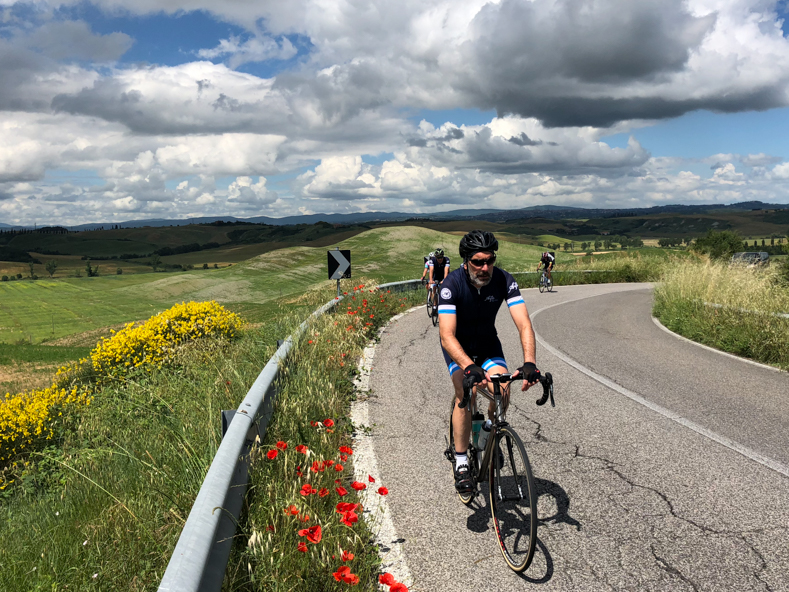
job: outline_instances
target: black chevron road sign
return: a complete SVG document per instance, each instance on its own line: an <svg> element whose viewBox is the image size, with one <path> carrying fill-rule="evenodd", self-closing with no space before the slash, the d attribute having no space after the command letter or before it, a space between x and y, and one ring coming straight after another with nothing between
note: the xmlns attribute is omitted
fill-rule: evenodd
<svg viewBox="0 0 789 592"><path fill-rule="evenodd" d="M331 250L327 251L328 263L328 279L335 280L347 278L351 278L351 250Z"/></svg>

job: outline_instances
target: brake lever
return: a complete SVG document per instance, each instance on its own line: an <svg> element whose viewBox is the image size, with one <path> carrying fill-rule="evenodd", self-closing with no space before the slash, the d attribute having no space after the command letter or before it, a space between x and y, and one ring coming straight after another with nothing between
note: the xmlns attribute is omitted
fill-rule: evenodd
<svg viewBox="0 0 789 592"><path fill-rule="evenodd" d="M551 373L546 372L543 379L540 381L543 386L544 391L542 397L536 401L536 405L540 406L544 405L550 397L551 406L555 408L555 404L553 392L553 381Z"/></svg>

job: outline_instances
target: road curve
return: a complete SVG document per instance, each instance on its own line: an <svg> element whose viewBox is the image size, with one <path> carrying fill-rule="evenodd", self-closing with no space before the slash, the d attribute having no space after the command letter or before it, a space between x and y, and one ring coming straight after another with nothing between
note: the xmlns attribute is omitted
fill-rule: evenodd
<svg viewBox="0 0 789 592"><path fill-rule="evenodd" d="M781 465L789 464L788 448L781 443L781 427L788 424L789 375L737 361L685 342L656 327L650 319L651 287L642 283L557 287L553 293L523 292L538 334L560 357L538 344L538 366L555 374L557 408L535 407L536 391L518 394L507 417L525 440L540 491L539 545L532 567L521 577L506 569L496 543L486 499L468 509L454 496L450 465L443 457L451 387L440 352L437 330L422 311L413 312L394 323L383 333L372 367L369 415L381 478L388 484L390 511L414 580L411 590L434 591L465 589L525 590L789 590L789 478L674 420L678 417ZM521 362L517 334L507 312L498 318L499 333L512 367ZM646 405L622 395L623 389L643 399ZM645 405L667 409L668 417Z"/></svg>

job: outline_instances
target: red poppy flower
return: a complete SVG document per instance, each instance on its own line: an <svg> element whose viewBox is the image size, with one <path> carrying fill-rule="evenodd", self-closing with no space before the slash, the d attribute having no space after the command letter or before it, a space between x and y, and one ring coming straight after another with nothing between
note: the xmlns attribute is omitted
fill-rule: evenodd
<svg viewBox="0 0 789 592"><path fill-rule="evenodd" d="M315 427L317 426L317 422L313 420L311 421L310 422L311 427Z"/></svg>
<svg viewBox="0 0 789 592"><path fill-rule="evenodd" d="M326 419L323 421L323 425L328 428L329 428L333 427L335 423L334 420L329 418L330 419Z"/></svg>
<svg viewBox="0 0 789 592"><path fill-rule="evenodd" d="M317 490L312 487L311 484L307 483L302 486L302 487L300 491L300 495L304 496L308 496L308 495L317 493Z"/></svg>
<svg viewBox="0 0 789 592"><path fill-rule="evenodd" d="M286 450L288 446L286 442L282 441L278 441L276 445L277 448L281 450Z"/></svg>
<svg viewBox="0 0 789 592"><path fill-rule="evenodd" d="M320 542L322 537L322 530L320 525L315 525L307 529L298 530L298 534L300 537L305 536L310 543L316 544Z"/></svg>
<svg viewBox="0 0 789 592"><path fill-rule="evenodd" d="M306 454L308 450L308 447L305 445L300 445L296 446L296 451L303 454Z"/></svg>
<svg viewBox="0 0 789 592"><path fill-rule="evenodd" d="M313 340L309 340L308 343L311 344L313 343Z"/></svg>
<svg viewBox="0 0 789 592"><path fill-rule="evenodd" d="M343 470L344 468L342 464L338 463L334 464L334 470L338 472Z"/></svg>
<svg viewBox="0 0 789 592"><path fill-rule="evenodd" d="M275 529L273 525L268 525L266 528L267 531L275 531Z"/></svg>
<svg viewBox="0 0 789 592"><path fill-rule="evenodd" d="M341 497L347 495L348 492L344 487L340 486L336 488L336 491Z"/></svg>
<svg viewBox="0 0 789 592"><path fill-rule="evenodd" d="M319 496L322 497L329 495L330 491L326 488L321 488L318 493Z"/></svg>
<svg viewBox="0 0 789 592"><path fill-rule="evenodd" d="M381 487L378 489L378 493L383 496L388 495L389 492L387 488L385 487Z"/></svg>
<svg viewBox="0 0 789 592"><path fill-rule="evenodd" d="M384 573L379 576L379 583L383 585L390 586L396 583L396 581L393 575L389 573Z"/></svg>
<svg viewBox="0 0 789 592"><path fill-rule="evenodd" d="M370 475L368 473L368 481L371 483L375 483L375 479Z"/></svg>
<svg viewBox="0 0 789 592"><path fill-rule="evenodd" d="M409 592L409 590L404 584L399 582L395 582L390 588L390 592Z"/></svg>
<svg viewBox="0 0 789 592"><path fill-rule="evenodd" d="M307 548L307 544L302 541L300 542L299 542L297 547L298 551L306 553L308 549Z"/></svg>
<svg viewBox="0 0 789 592"><path fill-rule="evenodd" d="M325 466L321 463L316 462L318 461L314 461L311 468L313 472L323 472L325 468Z"/></svg>
<svg viewBox="0 0 789 592"><path fill-rule="evenodd" d="M354 510L358 507L358 504L351 503L347 502L341 502L336 505L336 512L342 513L349 511Z"/></svg>
<svg viewBox="0 0 789 592"><path fill-rule="evenodd" d="M353 553L343 550L342 553L341 557L342 561L352 561L355 557Z"/></svg>
<svg viewBox="0 0 789 592"><path fill-rule="evenodd" d="M299 521L304 522L305 522L309 521L310 517L309 515L305 514L299 518Z"/></svg>
<svg viewBox="0 0 789 592"><path fill-rule="evenodd" d="M360 491L366 489L366 484L356 481L354 481L351 485L351 487L357 491Z"/></svg>
<svg viewBox="0 0 789 592"><path fill-rule="evenodd" d="M294 515L298 515L299 511L297 507L294 505L289 505L291 506L285 508L284 511L287 514Z"/></svg>
<svg viewBox="0 0 789 592"><path fill-rule="evenodd" d="M274 449L267 451L267 459L272 460L276 458L278 454L278 450Z"/></svg>
<svg viewBox="0 0 789 592"><path fill-rule="evenodd" d="M332 466L334 463L334 461L330 459L324 461L327 467L328 466Z"/></svg>
<svg viewBox="0 0 789 592"><path fill-rule="evenodd" d="M341 522L350 527L355 523L358 522L358 515L352 510L342 514Z"/></svg>
<svg viewBox="0 0 789 592"><path fill-rule="evenodd" d="M338 568L337 572L333 572L333 575L336 581L342 581L349 584L354 585L358 584L359 580L358 576L350 572L350 568L347 566L342 566Z"/></svg>
<svg viewBox="0 0 789 592"><path fill-rule="evenodd" d="M352 449L346 446L341 446L339 449L340 452L348 455L352 455L353 453Z"/></svg>

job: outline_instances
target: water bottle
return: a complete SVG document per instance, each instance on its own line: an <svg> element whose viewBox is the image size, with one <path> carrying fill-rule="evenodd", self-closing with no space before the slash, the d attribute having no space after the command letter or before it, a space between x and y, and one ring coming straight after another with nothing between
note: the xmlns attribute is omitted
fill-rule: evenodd
<svg viewBox="0 0 789 592"><path fill-rule="evenodd" d="M478 440L478 449L482 451L485 447L492 428L492 423L489 419L484 422L479 433Z"/></svg>
<svg viewBox="0 0 789 592"><path fill-rule="evenodd" d="M479 449L478 445L479 437L482 426L484 422L484 414L477 412L472 417L472 442L475 448Z"/></svg>

